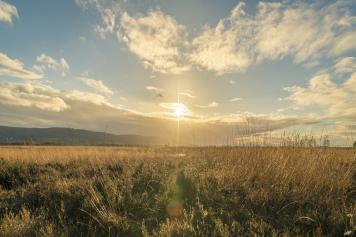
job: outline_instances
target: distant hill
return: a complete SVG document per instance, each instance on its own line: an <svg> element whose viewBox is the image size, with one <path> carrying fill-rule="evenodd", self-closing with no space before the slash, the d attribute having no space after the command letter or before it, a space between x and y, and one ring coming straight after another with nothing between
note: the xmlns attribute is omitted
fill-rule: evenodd
<svg viewBox="0 0 356 237"><path fill-rule="evenodd" d="M42 144L65 145L154 145L161 144L158 137L134 135L117 135L108 133L91 131L87 130L67 128L59 128L55 127L51 128L28 128L14 127L0 126L0 144Z"/></svg>

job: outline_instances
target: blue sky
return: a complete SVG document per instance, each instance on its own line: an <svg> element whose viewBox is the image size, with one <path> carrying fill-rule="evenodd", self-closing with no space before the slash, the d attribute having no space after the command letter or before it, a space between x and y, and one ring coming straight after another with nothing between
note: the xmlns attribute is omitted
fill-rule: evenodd
<svg viewBox="0 0 356 237"><path fill-rule="evenodd" d="M282 2L236 1L166 1L152 0L143 2L136 0L117 1L107 0L20 1L0 0L0 123L4 125L41 127L60 126L91 129L101 131L108 127L115 133L135 133L174 137L177 120L182 124L182 136L189 136L192 130L204 137L227 137L235 130L246 131L252 126L256 127L246 135L263 136L267 133L280 134L285 131L307 134L314 131L317 136L326 134L334 139L336 144L345 144L354 139L356 111L353 106L356 101L356 59L355 4L351 1L286 1Z"/></svg>

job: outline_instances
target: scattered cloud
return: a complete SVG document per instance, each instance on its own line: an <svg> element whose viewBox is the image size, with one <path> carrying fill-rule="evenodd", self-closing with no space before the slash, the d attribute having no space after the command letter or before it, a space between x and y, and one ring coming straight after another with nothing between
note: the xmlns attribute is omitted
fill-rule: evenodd
<svg viewBox="0 0 356 237"><path fill-rule="evenodd" d="M24 107L29 107L36 108L41 110L55 112L59 112L65 110L70 109L72 104L77 103L84 102L93 104L98 105L103 105L111 107L116 107L112 105L101 95L93 93L78 91L79 90L61 91L56 89L50 86L40 83L31 83L28 82L24 83L0 83L0 104L17 106Z"/></svg>
<svg viewBox="0 0 356 237"><path fill-rule="evenodd" d="M190 60L195 64L210 71L214 71L218 74L222 74L237 71L244 71L251 65L252 61L250 54L254 47L254 43L251 39L250 40L253 28L253 22L247 18L244 17L246 14L243 9L246 3L240 2L237 6L231 13L231 15L219 21L216 27L206 27L200 35L194 39L192 43L193 47L193 51L190 56Z"/></svg>
<svg viewBox="0 0 356 237"><path fill-rule="evenodd" d="M334 67L335 68L335 72L340 73L346 73L355 72L356 70L356 58L354 57L343 57L338 59L337 62Z"/></svg>
<svg viewBox="0 0 356 237"><path fill-rule="evenodd" d="M108 102L104 96L94 93L85 92L76 90L72 90L70 91L66 91L62 93L63 98L71 100L75 102L85 102L97 105L103 105L111 107L116 107L114 106Z"/></svg>
<svg viewBox="0 0 356 237"><path fill-rule="evenodd" d="M186 97L192 99L196 98L196 96L191 93L193 92L189 91L184 91L186 92L180 92L178 93L180 97L181 96Z"/></svg>
<svg viewBox="0 0 356 237"><path fill-rule="evenodd" d="M230 102L236 102L242 100L241 98L238 97L230 99Z"/></svg>
<svg viewBox="0 0 356 237"><path fill-rule="evenodd" d="M226 17L219 20L217 24L213 26L206 25L198 34L190 37L186 27L180 24L171 16L158 9L154 10L149 10L147 14L131 15L121 8L122 1L76 0L78 4L85 9L90 5L94 5L100 14L102 25L97 25L95 29L104 39L107 34L116 34L119 40L125 43L130 51L142 61L145 67L155 72L178 74L196 67L205 70L211 71L219 75L236 72L243 72L252 66L265 60L277 60L289 57L293 58L295 63L311 67L316 66L322 58L332 58L345 52L355 49L355 28L356 20L351 11L352 2L347 0L330 3L307 3L302 1L264 2L259 2L255 14L249 14L246 10L246 3L240 2Z"/></svg>
<svg viewBox="0 0 356 237"><path fill-rule="evenodd" d="M234 84L236 84L236 81L232 80L229 80L229 83L233 85Z"/></svg>
<svg viewBox="0 0 356 237"><path fill-rule="evenodd" d="M122 14L121 5L125 0L108 1L106 0L75 0L76 4L81 8L85 10L92 8L96 9L99 14L101 20L101 24L94 25L94 31L99 34L100 38L105 39L108 35L116 33L117 27L118 29L117 18Z"/></svg>
<svg viewBox="0 0 356 237"><path fill-rule="evenodd" d="M184 65L181 50L185 43L184 32L185 27L181 25L172 17L158 10L150 10L147 15L132 17L125 11L121 16L121 31L117 34L119 39L124 42L127 46L136 56L142 60L145 66L157 72L164 73L171 73L175 74L180 73L189 69L189 66Z"/></svg>
<svg viewBox="0 0 356 237"><path fill-rule="evenodd" d="M106 85L100 80L96 80L91 78L85 77L76 77L80 80L86 85L91 88L95 90L97 92L106 95L110 96L114 94L113 90Z"/></svg>
<svg viewBox="0 0 356 237"><path fill-rule="evenodd" d="M354 29L354 31L340 36L337 40L333 48L333 52L338 55L351 50L355 50L356 48L355 41L356 43L356 32Z"/></svg>
<svg viewBox="0 0 356 237"><path fill-rule="evenodd" d="M356 101L356 72L353 72L343 83L339 84L334 83L330 74L321 74L314 77L310 80L307 87L293 86L284 88L291 94L287 98L287 99L294 102L298 107L318 106L324 111L324 115L330 118L337 118L340 120L347 118L355 118L356 114L356 109L355 105Z"/></svg>
<svg viewBox="0 0 356 237"><path fill-rule="evenodd" d="M61 58L57 60L47 55L43 54L42 54L36 58L37 64L33 66L33 69L40 73L44 73L44 71L50 69L56 72L60 72L63 77L69 72L70 67L67 62L64 58Z"/></svg>
<svg viewBox="0 0 356 237"><path fill-rule="evenodd" d="M348 11L337 3L320 7L320 4L310 4L299 2L290 4L280 3L267 3L261 2L258 7L259 11L255 19L258 23L256 40L257 44L257 53L258 60L267 59L279 59L291 55L296 63L318 60L321 56L327 54L327 51L333 43L337 35L336 29L338 20Z"/></svg>
<svg viewBox="0 0 356 237"><path fill-rule="evenodd" d="M58 112L69 108L69 105L59 96L60 92L48 86L42 84L20 83L0 83L0 104L15 106L28 107L32 107L47 111Z"/></svg>
<svg viewBox="0 0 356 237"><path fill-rule="evenodd" d="M113 10L109 9L104 9L102 13L102 25L96 25L95 27L95 31L99 34L102 39L106 39L106 35L110 33L113 34L115 29L116 15Z"/></svg>
<svg viewBox="0 0 356 237"><path fill-rule="evenodd" d="M288 56L292 57L296 63L302 63L315 66L322 57L334 57L329 49L333 48L334 53L338 54L355 48L354 20L344 17L351 15L348 1L340 1L330 4L309 4L298 1L298 2L259 3L257 13L250 16L245 10L245 3L241 2L231 11L230 15L220 20L215 27L206 27L201 34L193 40L193 51L190 57L193 63L207 70L213 71L219 75L227 73L244 71L253 64L266 60L282 59Z"/></svg>
<svg viewBox="0 0 356 237"><path fill-rule="evenodd" d="M18 59L12 59L5 54L0 52L0 76L6 76L24 79L39 79L43 78L43 75L41 74L36 73L29 70L24 69L24 64Z"/></svg>
<svg viewBox="0 0 356 237"><path fill-rule="evenodd" d="M18 12L16 7L12 5L1 0L0 1L0 21L2 21L6 23L12 23L13 17L19 17Z"/></svg>
<svg viewBox="0 0 356 237"><path fill-rule="evenodd" d="M220 106L218 105L220 104L214 101L206 105L196 105L196 107L204 109L207 108L212 108Z"/></svg>
<svg viewBox="0 0 356 237"><path fill-rule="evenodd" d="M147 85L146 90L151 91L153 91L156 95L158 97L163 97L163 91L165 91L161 88L159 88L152 86L148 86Z"/></svg>

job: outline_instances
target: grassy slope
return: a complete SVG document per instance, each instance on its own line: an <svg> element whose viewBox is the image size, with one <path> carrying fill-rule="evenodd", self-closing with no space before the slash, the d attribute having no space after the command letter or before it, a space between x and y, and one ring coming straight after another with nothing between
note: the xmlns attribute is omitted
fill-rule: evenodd
<svg viewBox="0 0 356 237"><path fill-rule="evenodd" d="M353 215L356 215L356 151L349 149L286 148L194 148L177 150L166 148L131 148L125 149L85 147L54 147L10 148L2 147L0 153L0 236L254 236L274 236L289 235L340 236L353 228ZM187 154L184 156L177 156L177 152Z"/></svg>

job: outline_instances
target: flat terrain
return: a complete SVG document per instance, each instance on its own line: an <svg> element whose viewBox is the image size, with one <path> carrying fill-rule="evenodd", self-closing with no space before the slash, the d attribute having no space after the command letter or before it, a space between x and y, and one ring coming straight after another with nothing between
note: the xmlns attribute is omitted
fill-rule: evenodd
<svg viewBox="0 0 356 237"><path fill-rule="evenodd" d="M0 147L0 236L297 236L332 236L353 235L356 206L356 150L351 149L321 148L263 148L259 147L229 148L123 148L98 147Z"/></svg>

